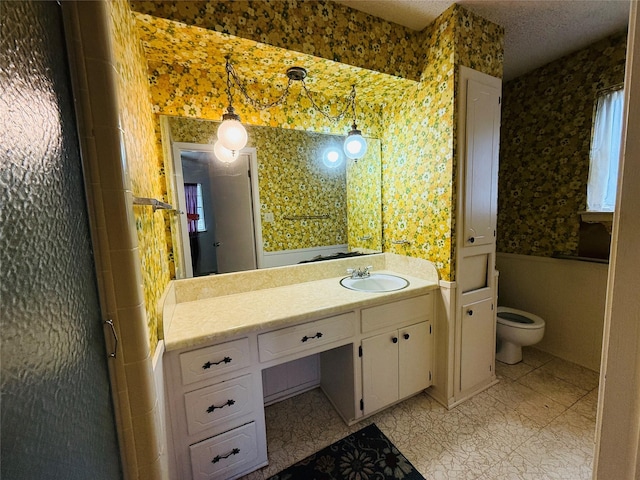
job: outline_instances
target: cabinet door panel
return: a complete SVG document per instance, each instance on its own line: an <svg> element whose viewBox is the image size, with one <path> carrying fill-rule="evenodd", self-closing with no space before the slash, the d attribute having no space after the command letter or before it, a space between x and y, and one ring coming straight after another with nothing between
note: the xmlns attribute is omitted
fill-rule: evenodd
<svg viewBox="0 0 640 480"><path fill-rule="evenodd" d="M462 306L461 353L460 390L463 391L474 386L487 379L493 375L493 367L495 347L495 318L492 306L492 298L483 300Z"/></svg>
<svg viewBox="0 0 640 480"><path fill-rule="evenodd" d="M362 347L363 351L362 362L363 388L364 415L368 414L394 402L398 399L398 341L397 332L394 331L362 340Z"/></svg>
<svg viewBox="0 0 640 480"><path fill-rule="evenodd" d="M464 214L464 246L488 245L496 240L494 235L497 209L497 182L500 120L499 89L469 78L467 85L465 189Z"/></svg>
<svg viewBox="0 0 640 480"><path fill-rule="evenodd" d="M403 398L423 390L429 386L429 372L431 368L431 355L429 326L429 322L424 322L411 326L399 330L399 398Z"/></svg>

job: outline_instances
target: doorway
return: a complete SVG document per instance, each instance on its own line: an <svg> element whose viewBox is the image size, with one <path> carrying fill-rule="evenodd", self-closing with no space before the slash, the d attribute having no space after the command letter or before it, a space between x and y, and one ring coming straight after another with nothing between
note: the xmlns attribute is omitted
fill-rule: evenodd
<svg viewBox="0 0 640 480"><path fill-rule="evenodd" d="M215 158L212 145L183 143L173 143L175 184L180 214L179 224L184 274L177 276L190 277L249 270L258 268L257 252L262 242L260 233L259 198L257 184L257 162L255 149L250 148L242 150L237 160L231 164L222 163Z"/></svg>

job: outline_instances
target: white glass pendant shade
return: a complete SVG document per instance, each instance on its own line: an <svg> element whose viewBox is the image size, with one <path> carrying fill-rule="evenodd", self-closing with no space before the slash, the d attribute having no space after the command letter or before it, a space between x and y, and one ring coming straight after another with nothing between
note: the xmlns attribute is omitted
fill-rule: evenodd
<svg viewBox="0 0 640 480"><path fill-rule="evenodd" d="M214 155L220 162L225 163L233 163L238 157L239 150L234 151L227 149L223 146L219 140L214 144Z"/></svg>
<svg viewBox="0 0 640 480"><path fill-rule="evenodd" d="M240 119L232 119L226 118L220 125L217 131L218 142L220 142L224 148L232 151L236 151L240 150L246 146L248 139L247 131L239 120Z"/></svg>
<svg viewBox="0 0 640 480"><path fill-rule="evenodd" d="M345 140L344 147L344 151L346 156L351 159L357 159L362 158L365 154L367 150L367 142L362 136L360 131L354 128L349 134Z"/></svg>

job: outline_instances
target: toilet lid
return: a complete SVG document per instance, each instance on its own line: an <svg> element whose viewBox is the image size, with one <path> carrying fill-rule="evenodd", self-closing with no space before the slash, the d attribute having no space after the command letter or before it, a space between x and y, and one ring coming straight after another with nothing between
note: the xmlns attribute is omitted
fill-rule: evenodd
<svg viewBox="0 0 640 480"><path fill-rule="evenodd" d="M503 319L521 324L531 324L536 323L532 319L516 313L510 312L498 312L497 316Z"/></svg>

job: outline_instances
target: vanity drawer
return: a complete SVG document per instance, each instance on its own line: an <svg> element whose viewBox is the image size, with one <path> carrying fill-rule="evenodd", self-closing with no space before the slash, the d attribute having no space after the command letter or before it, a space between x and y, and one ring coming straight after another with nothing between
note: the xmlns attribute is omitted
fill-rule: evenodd
<svg viewBox="0 0 640 480"><path fill-rule="evenodd" d="M410 324L425 320L431 320L433 313L433 295L429 294L389 303L373 307L363 309L361 313L361 325L362 333L365 333L389 327L393 327L402 324Z"/></svg>
<svg viewBox="0 0 640 480"><path fill-rule="evenodd" d="M207 429L217 427L222 430L234 420L251 413L253 409L253 378L250 374L185 394L185 405L188 433L192 435Z"/></svg>
<svg viewBox="0 0 640 480"><path fill-rule="evenodd" d="M190 452L193 480L227 479L246 470L258 462L258 441L255 421L190 446Z"/></svg>
<svg viewBox="0 0 640 480"><path fill-rule="evenodd" d="M259 358L262 362L305 351L315 352L317 347L343 339L351 337L355 334L355 312L351 312L335 316L258 335Z"/></svg>
<svg viewBox="0 0 640 480"><path fill-rule="evenodd" d="M243 368L249 366L250 362L250 358L249 341L247 337L237 340L192 351L180 354L180 364L183 384L185 385L207 379Z"/></svg>

